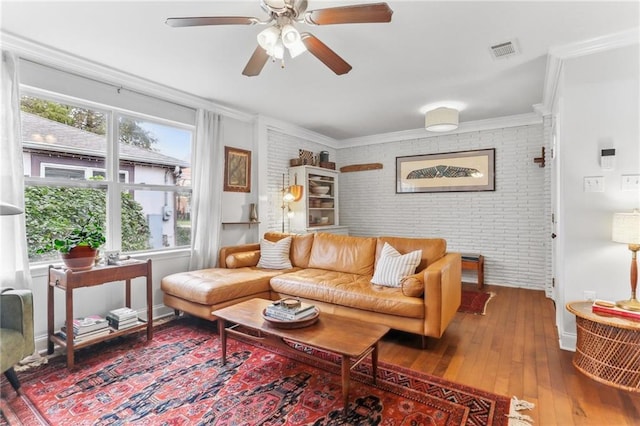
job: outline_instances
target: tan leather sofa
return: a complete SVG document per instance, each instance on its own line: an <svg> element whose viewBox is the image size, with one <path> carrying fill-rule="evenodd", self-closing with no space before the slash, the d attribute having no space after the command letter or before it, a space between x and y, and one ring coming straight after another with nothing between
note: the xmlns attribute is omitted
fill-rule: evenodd
<svg viewBox="0 0 640 426"><path fill-rule="evenodd" d="M446 252L446 241L442 239L387 237L360 237L319 233L293 236L290 252L290 258L293 268L284 270L261 269L256 267L260 258L260 244L250 244L221 248L219 256L219 268L177 273L163 278L161 283L165 306L214 321L211 311L245 300L258 297L275 300L286 297L295 297L318 306L321 311L377 323L423 336L441 337L459 307L461 299L461 254ZM400 288L378 286L370 283L383 246L386 241L402 254L421 249L422 257L415 274L404 279ZM275 242L290 234L268 232L263 238Z"/></svg>

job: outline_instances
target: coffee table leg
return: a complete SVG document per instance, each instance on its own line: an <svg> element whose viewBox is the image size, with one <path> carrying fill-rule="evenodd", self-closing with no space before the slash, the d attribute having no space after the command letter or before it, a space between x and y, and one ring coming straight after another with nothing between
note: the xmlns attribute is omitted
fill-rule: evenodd
<svg viewBox="0 0 640 426"><path fill-rule="evenodd" d="M225 322L222 318L218 318L218 324L219 334L221 341L221 365L226 365L226 339L227 341Z"/></svg>
<svg viewBox="0 0 640 426"><path fill-rule="evenodd" d="M344 409L343 408L345 417L348 412L349 401L350 381L350 357L346 355L342 355L342 386Z"/></svg>
<svg viewBox="0 0 640 426"><path fill-rule="evenodd" d="M373 348L372 354L371 354L373 381L374 385L376 382L377 375L378 355L378 342L376 342Z"/></svg>

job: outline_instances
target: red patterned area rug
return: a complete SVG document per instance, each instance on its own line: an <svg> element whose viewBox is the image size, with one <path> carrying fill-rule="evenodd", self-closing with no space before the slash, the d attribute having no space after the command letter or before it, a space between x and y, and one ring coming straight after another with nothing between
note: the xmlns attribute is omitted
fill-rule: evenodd
<svg viewBox="0 0 640 426"><path fill-rule="evenodd" d="M478 315L485 315L488 303L495 295L495 293L462 288L462 298L460 307L458 308L458 312L475 314Z"/></svg>
<svg viewBox="0 0 640 426"><path fill-rule="evenodd" d="M187 318L169 322L158 328L151 343L141 335L117 338L76 352L76 370L67 371L64 356L53 357L47 364L18 373L24 395L18 396L5 381L2 385L4 423L13 424L89 425L126 424L155 425L501 425L507 425L510 406L509 398L458 384L386 363L379 363L377 384L372 384L370 363L363 362L353 370L348 414L343 416L340 369L336 356L319 352L317 366L302 361L300 355L259 346L231 338L228 342L228 365L220 366L220 342L213 323Z"/></svg>

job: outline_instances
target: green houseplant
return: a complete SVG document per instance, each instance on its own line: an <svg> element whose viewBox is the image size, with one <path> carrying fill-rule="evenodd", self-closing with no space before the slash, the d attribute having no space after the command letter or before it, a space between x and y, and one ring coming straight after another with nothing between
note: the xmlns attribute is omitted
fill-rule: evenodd
<svg viewBox="0 0 640 426"><path fill-rule="evenodd" d="M51 243L44 247L43 251L58 250L66 266L74 271L90 270L93 266L98 250L106 241L103 229L93 214L90 213L79 219L74 227L62 238L55 238Z"/></svg>

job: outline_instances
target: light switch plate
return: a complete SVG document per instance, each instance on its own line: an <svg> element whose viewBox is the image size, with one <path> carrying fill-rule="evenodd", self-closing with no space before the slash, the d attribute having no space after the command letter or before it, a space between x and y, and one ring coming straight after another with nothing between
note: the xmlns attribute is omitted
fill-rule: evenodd
<svg viewBox="0 0 640 426"><path fill-rule="evenodd" d="M592 176L588 177L584 177L584 192L604 192L604 177L600 176Z"/></svg>
<svg viewBox="0 0 640 426"><path fill-rule="evenodd" d="M621 187L622 191L640 191L640 175L621 175Z"/></svg>

